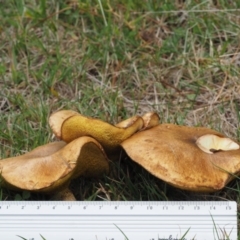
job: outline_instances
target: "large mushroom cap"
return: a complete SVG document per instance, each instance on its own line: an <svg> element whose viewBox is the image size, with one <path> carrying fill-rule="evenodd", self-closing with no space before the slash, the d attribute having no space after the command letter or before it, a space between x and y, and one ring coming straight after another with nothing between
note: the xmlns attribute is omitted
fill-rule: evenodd
<svg viewBox="0 0 240 240"><path fill-rule="evenodd" d="M79 176L94 177L100 176L104 173L107 173L109 168L107 158L100 144L95 140L89 137L83 137L77 139L66 145L66 144L62 142L46 144L35 149L33 151L23 155L11 158L0 160L1 184L5 187L22 190L25 190L41 192L54 192L62 189L66 187L71 179Z"/></svg>
<svg viewBox="0 0 240 240"><path fill-rule="evenodd" d="M231 150L228 151L219 149L212 149L211 145L209 149L212 154L202 150L198 145L203 142L204 149L206 145L200 137L207 135L211 136L213 135L225 141L225 137L221 134L213 130L206 128L198 128L181 126L170 124L162 124L148 130L137 133L123 142L122 146L131 159L139 164L155 176L179 188L194 191L215 191L221 189L230 181L234 178L234 175L238 175L240 171L240 155L239 144L231 140L234 143L231 144ZM197 140L199 140L197 145Z"/></svg>

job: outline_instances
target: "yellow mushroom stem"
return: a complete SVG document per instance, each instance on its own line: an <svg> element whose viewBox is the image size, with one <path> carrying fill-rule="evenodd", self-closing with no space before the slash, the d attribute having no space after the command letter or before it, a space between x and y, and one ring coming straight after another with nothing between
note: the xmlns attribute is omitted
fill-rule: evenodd
<svg viewBox="0 0 240 240"><path fill-rule="evenodd" d="M239 145L231 139L223 137L220 137L216 135L211 134L207 134L198 138L196 142L197 146L203 151L207 153L212 154L215 152L220 151L226 151L235 150L239 149Z"/></svg>

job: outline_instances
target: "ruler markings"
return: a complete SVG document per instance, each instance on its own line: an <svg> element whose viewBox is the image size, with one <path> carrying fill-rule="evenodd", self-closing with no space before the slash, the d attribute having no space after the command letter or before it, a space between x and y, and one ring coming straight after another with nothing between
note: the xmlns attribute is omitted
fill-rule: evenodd
<svg viewBox="0 0 240 240"><path fill-rule="evenodd" d="M160 202L154 201L128 201L124 202L112 201L101 201L63 202L55 201L51 202L43 201L38 201L34 202L28 201L11 201L9 202L0 202L0 235L1 239L10 240L15 239L12 237L20 234L18 233L27 234L26 239L31 240L39 240L39 233L47 234L45 238L54 233L59 240L77 240L81 235L81 239L92 240L121 240L123 236L117 227L121 229L129 235L129 239L148 240L157 240L163 238L169 239L172 235L180 237L179 233L184 233L189 230L188 235L197 236L197 239L216 239L215 231L221 233L225 232L231 235L225 239L237 240L237 206L235 202L219 201L206 202L204 201L197 202L189 201Z"/></svg>

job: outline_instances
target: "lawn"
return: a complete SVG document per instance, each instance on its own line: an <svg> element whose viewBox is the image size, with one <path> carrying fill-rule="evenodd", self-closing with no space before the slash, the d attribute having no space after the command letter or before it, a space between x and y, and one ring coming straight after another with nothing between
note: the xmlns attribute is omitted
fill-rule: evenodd
<svg viewBox="0 0 240 240"><path fill-rule="evenodd" d="M77 111L84 115L100 119L113 124L137 114L141 115L150 111L155 111L159 114L161 123L172 123L180 125L209 127L218 131L233 139L240 140L240 13L240 2L217 0L212 1L128 0L113 1L89 0L48 0L24 0L2 0L0 7L0 122L0 159L25 153L38 146L55 140L48 124L48 116L57 110L66 109ZM194 193L177 189L154 177L129 159L125 158L112 164L113 173L100 179L76 179L70 186L78 200L233 200L239 202L240 192L239 180L234 180L224 189L215 193L207 194ZM35 199L46 200L48 196L26 192L20 193L3 189L0 195L2 200L21 199L35 200Z"/></svg>

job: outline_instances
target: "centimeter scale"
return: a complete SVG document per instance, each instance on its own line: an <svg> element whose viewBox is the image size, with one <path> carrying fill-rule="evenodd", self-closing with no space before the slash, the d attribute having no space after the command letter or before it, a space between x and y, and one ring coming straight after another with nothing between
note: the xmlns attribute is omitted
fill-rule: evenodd
<svg viewBox="0 0 240 240"><path fill-rule="evenodd" d="M183 202L173 201L141 201L137 202L127 201L78 201L74 202L54 201L2 201L0 204L0 240L15 240L19 239L34 240L39 240L43 239L50 240L152 240L189 240L193 239L200 240L211 240L215 239L222 240L237 240L237 206L236 202L228 201L187 201Z"/></svg>

